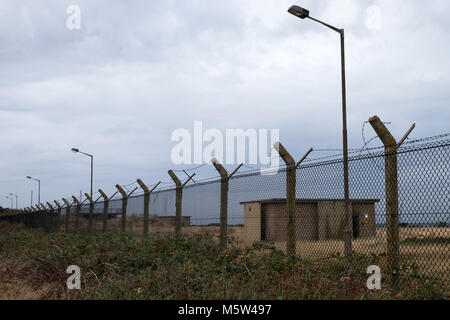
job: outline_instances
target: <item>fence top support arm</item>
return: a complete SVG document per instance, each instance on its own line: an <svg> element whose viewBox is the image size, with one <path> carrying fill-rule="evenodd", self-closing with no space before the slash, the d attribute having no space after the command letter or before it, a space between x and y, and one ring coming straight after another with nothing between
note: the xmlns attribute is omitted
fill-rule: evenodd
<svg viewBox="0 0 450 320"><path fill-rule="evenodd" d="M172 179L176 185L177 188L182 188L183 186L183 185L179 179L172 170L169 170L168 173L169 175Z"/></svg>
<svg viewBox="0 0 450 320"><path fill-rule="evenodd" d="M399 142L397 146L397 148L400 148L401 146L406 140L411 133L415 128L416 127L416 123L414 123L402 138Z"/></svg>
<svg viewBox="0 0 450 320"><path fill-rule="evenodd" d="M288 168L292 168L295 167L296 164L294 159L280 142L276 142L275 144L274 142L274 147L277 151L286 164Z"/></svg>
<svg viewBox="0 0 450 320"><path fill-rule="evenodd" d="M127 194L122 187L118 184L117 183L116 187L121 194L123 199L129 198L128 197L128 195Z"/></svg>
<svg viewBox="0 0 450 320"><path fill-rule="evenodd" d="M162 182L160 180L149 192L150 195Z"/></svg>
<svg viewBox="0 0 450 320"><path fill-rule="evenodd" d="M194 172L190 177L188 174L189 179L188 177L188 180L183 183L182 187L184 187L188 182L192 180L193 181L194 181L193 178L196 174Z"/></svg>
<svg viewBox="0 0 450 320"><path fill-rule="evenodd" d="M226 170L216 158L214 158L210 160L217 171L218 171L221 176L221 178L225 180L228 179L228 172Z"/></svg>
<svg viewBox="0 0 450 320"><path fill-rule="evenodd" d="M99 189L98 191L104 199L105 202L109 201L109 200L108 196L104 193L102 189Z"/></svg>
<svg viewBox="0 0 450 320"><path fill-rule="evenodd" d="M61 206L58 201L54 200L54 202L58 209L61 209Z"/></svg>
<svg viewBox="0 0 450 320"><path fill-rule="evenodd" d="M67 207L70 207L70 204L68 200L64 198L62 198L63 201Z"/></svg>
<svg viewBox="0 0 450 320"><path fill-rule="evenodd" d="M80 206L80 203L78 199L74 196L72 196L73 202L77 205L75 206Z"/></svg>
<svg viewBox="0 0 450 320"><path fill-rule="evenodd" d="M310 148L308 152L298 161L295 168L297 169L304 160L306 160L306 159L309 155L312 151L313 153L313 148Z"/></svg>
<svg viewBox="0 0 450 320"><path fill-rule="evenodd" d="M384 145L386 149L396 150L397 148L397 143L395 139L388 130L378 116L374 116L369 119L369 122Z"/></svg>
<svg viewBox="0 0 450 320"><path fill-rule="evenodd" d="M244 164L242 163L229 175L228 179L229 177L229 179L233 177Z"/></svg>
<svg viewBox="0 0 450 320"><path fill-rule="evenodd" d="M139 185L143 190L145 194L151 193L150 192L150 191L143 181L141 179L137 179L137 182Z"/></svg>
<svg viewBox="0 0 450 320"><path fill-rule="evenodd" d="M54 209L52 205L48 202L47 203L47 204L51 211L52 210L53 212Z"/></svg>
<svg viewBox="0 0 450 320"><path fill-rule="evenodd" d="M90 204L94 204L94 202L90 196L89 194L85 193L85 196L87 200L88 200Z"/></svg>

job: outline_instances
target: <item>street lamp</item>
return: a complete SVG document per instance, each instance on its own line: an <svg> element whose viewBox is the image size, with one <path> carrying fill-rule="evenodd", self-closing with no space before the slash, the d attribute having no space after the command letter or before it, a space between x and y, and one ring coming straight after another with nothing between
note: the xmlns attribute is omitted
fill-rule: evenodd
<svg viewBox="0 0 450 320"><path fill-rule="evenodd" d="M93 196L93 155L86 153L83 152L76 148L72 148L71 151L74 153L80 153L90 157L91 159L91 188L90 193L91 199Z"/></svg>
<svg viewBox="0 0 450 320"><path fill-rule="evenodd" d="M346 100L346 88L345 65L345 38L344 29L339 29L326 23L312 17L310 15L308 10L296 5L294 5L289 8L288 12L297 17L303 19L308 18L321 24L340 34L341 44L341 69L342 91L342 107L343 129L343 147L344 169L344 188L345 210L346 227L344 233L344 248L346 254L350 254L352 250L352 233L350 221L351 221L350 208L349 189L348 166L348 152L347 129Z"/></svg>
<svg viewBox="0 0 450 320"><path fill-rule="evenodd" d="M30 176L28 176L25 178L39 182L38 183L38 205L42 204L40 202L40 180L38 179L36 179Z"/></svg>
<svg viewBox="0 0 450 320"><path fill-rule="evenodd" d="M16 209L18 209L18 196L14 194L10 193L9 195L14 196L16 199Z"/></svg>

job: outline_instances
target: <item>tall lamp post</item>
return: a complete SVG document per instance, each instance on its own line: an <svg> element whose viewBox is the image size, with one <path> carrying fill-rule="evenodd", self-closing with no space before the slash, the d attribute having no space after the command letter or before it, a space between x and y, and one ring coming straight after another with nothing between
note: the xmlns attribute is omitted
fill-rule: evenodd
<svg viewBox="0 0 450 320"><path fill-rule="evenodd" d="M288 12L297 17L303 19L308 18L325 26L340 34L341 44L341 64L342 96L342 107L343 129L343 147L344 169L344 189L345 211L346 226L344 232L344 246L345 254L351 254L352 250L352 238L351 219L350 208L349 189L348 166L348 152L347 129L346 100L346 88L345 65L345 38L344 29L339 29L326 23L314 18L310 16L308 10L296 5L289 7Z"/></svg>
<svg viewBox="0 0 450 320"><path fill-rule="evenodd" d="M16 209L18 209L18 195L16 195L11 193L8 195L14 196L16 199Z"/></svg>
<svg viewBox="0 0 450 320"><path fill-rule="evenodd" d="M71 151L74 153L80 153L90 157L91 159L91 184L90 193L91 199L93 196L93 155L86 153L83 152L76 148L72 148Z"/></svg>
<svg viewBox="0 0 450 320"><path fill-rule="evenodd" d="M38 179L36 179L30 176L28 176L25 178L39 182L38 183L38 205L42 204L40 202L40 180Z"/></svg>

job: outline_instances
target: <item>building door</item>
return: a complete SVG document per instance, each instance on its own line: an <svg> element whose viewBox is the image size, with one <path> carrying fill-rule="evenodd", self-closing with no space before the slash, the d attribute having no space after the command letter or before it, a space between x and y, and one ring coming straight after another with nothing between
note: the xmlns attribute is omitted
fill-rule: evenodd
<svg viewBox="0 0 450 320"><path fill-rule="evenodd" d="M359 214L354 214L353 217L352 221L353 229L353 237L354 239L358 239L360 236L360 229L359 218Z"/></svg>

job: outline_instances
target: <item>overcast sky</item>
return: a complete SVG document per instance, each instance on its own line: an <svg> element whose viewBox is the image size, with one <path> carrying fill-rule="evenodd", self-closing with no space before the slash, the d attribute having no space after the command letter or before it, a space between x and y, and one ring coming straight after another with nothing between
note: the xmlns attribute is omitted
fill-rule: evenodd
<svg viewBox="0 0 450 320"><path fill-rule="evenodd" d="M70 0L1 0L0 8L0 205L8 206L7 193L19 194L19 207L28 206L31 189L37 194L37 184L25 179L28 174L42 180L42 202L90 191L89 157L69 152L73 146L95 155L95 191L100 187L112 194L115 183L126 184L140 178L150 185L159 180L168 181L167 170L174 168L169 155L175 144L170 138L173 131L181 127L193 131L194 120L202 120L205 129L280 129L281 140L297 159L311 146L318 148L340 148L342 144L339 35L310 20L301 20L285 12L290 5L298 4L310 9L311 15L346 30L349 141L351 148L362 147L362 124L375 114L390 122L389 128L399 139L414 121L418 125L412 137L424 137L448 132L450 115L450 36L450 2L446 0L417 1L413 0L305 0L301 2L280 0L164 0L154 1ZM78 5L81 10L81 30L69 30L66 25L68 5ZM213 168L201 168L199 176L215 175ZM375 132L368 126L366 136L371 139Z"/></svg>

